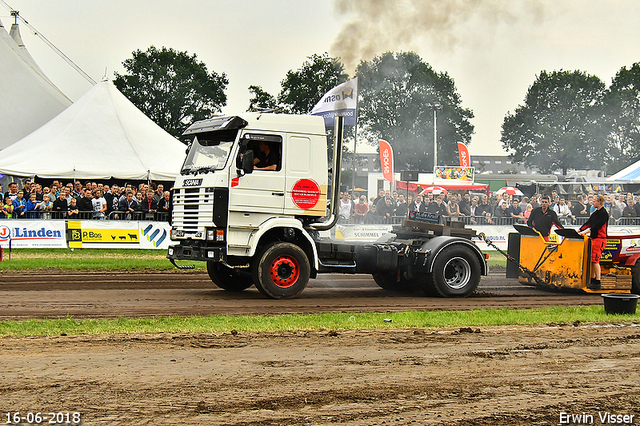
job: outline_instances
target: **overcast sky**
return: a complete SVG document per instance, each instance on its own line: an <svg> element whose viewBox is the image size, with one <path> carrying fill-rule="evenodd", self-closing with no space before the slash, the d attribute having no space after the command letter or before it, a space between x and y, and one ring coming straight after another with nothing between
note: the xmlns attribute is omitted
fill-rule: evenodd
<svg viewBox="0 0 640 426"><path fill-rule="evenodd" d="M112 79L114 71L123 72L122 63L136 49L145 50L151 45L195 53L211 70L228 75L226 114L245 111L250 97L248 85L259 85L275 96L287 71L299 68L309 55L326 53L343 58L351 74L356 63L386 51L414 50L438 72L446 72L454 79L464 107L473 109L475 130L470 147L471 154L501 154L500 130L505 114L522 104L527 90L541 70L581 70L599 77L608 85L619 69L640 61L640 1L636 0L345 0L245 0L221 1L111 0L104 2L81 0L3 0L98 82L104 75ZM22 36L29 51L50 79L72 100L78 100L91 86L25 26L21 25ZM0 19L8 30L13 20L0 2Z"/></svg>

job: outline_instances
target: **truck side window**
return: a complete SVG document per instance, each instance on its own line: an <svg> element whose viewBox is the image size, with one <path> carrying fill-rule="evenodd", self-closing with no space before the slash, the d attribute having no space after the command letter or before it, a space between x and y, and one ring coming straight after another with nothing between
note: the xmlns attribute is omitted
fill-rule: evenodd
<svg viewBox="0 0 640 426"><path fill-rule="evenodd" d="M261 135L250 135L251 141L249 146L254 152L254 170L280 171L282 162L282 139L278 136L271 136L261 137Z"/></svg>

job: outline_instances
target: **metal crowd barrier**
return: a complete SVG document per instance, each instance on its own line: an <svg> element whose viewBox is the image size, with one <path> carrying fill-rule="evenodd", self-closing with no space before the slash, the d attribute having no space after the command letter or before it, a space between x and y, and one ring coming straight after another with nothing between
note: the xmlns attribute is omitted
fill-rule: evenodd
<svg viewBox="0 0 640 426"><path fill-rule="evenodd" d="M149 221L169 221L171 215L165 212L147 213L138 211L131 213L116 211L102 217L96 217L95 212L91 211L80 211L76 214L67 215L67 212L54 212L32 211L27 211L24 216L18 217L14 215L10 218L0 218L0 220L40 219L45 220L57 220L61 219L66 220L126 220Z"/></svg>
<svg viewBox="0 0 640 426"><path fill-rule="evenodd" d="M508 217L492 217L488 219L484 216L440 216L439 223L443 224L450 220L462 222L467 226L480 225L486 225L509 226L515 224L526 224L526 219L521 219ZM394 216L388 219L376 218L365 218L365 220L359 221L354 219L348 220L341 218L339 223L344 224L389 224L398 225L403 223L405 216ZM611 226L640 226L640 217L630 218L632 217L626 217L615 219L611 217L608 223ZM580 226L588 220L588 217L579 217L575 219L562 220L564 226Z"/></svg>

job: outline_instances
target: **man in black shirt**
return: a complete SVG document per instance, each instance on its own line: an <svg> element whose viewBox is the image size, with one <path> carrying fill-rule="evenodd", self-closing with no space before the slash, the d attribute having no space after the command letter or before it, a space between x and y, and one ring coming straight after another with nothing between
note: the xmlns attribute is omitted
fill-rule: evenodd
<svg viewBox="0 0 640 426"><path fill-rule="evenodd" d="M92 189L84 189L84 196L77 198L77 208L81 213L81 218L87 219L92 217L86 213L82 216L82 212L93 212L92 195Z"/></svg>
<svg viewBox="0 0 640 426"><path fill-rule="evenodd" d="M589 213L587 207L584 203L584 199L582 195L580 193L577 197L577 199L576 203L572 205L571 211L573 216L578 217L588 217Z"/></svg>
<svg viewBox="0 0 640 426"><path fill-rule="evenodd" d="M562 229L563 227L558 218L556 212L549 208L550 202L550 197L545 195L540 198L541 206L534 209L532 211L527 222L527 225L533 228L541 234L546 241L549 241L549 234L554 223L558 228Z"/></svg>
<svg viewBox="0 0 640 426"><path fill-rule="evenodd" d="M280 161L280 156L276 149L273 149L272 144L262 141L259 142L260 152L258 157L254 159L254 169L259 170L267 170L274 171L278 169Z"/></svg>

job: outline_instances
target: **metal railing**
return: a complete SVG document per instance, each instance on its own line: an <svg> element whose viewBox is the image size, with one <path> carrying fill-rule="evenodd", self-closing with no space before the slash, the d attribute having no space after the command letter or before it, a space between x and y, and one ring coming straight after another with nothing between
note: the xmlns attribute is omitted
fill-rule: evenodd
<svg viewBox="0 0 640 426"><path fill-rule="evenodd" d="M24 215L20 216L13 214L11 218L0 217L0 220L11 220L34 219L50 220L51 219L57 220L61 219L68 220L126 220L149 221L169 221L171 214L164 212L144 212L138 211L130 213L118 211L111 212L107 215L103 214L101 216L92 211L79 211L76 213L49 211L38 211L27 211Z"/></svg>
<svg viewBox="0 0 640 426"><path fill-rule="evenodd" d="M457 221L462 222L467 226L482 225L511 226L515 224L526 224L526 219L513 218L509 217L464 216L448 216L442 215L439 219L439 223L444 224L450 221ZM353 218L349 220L341 218L338 223L343 224L402 224L406 216L395 216L385 219L381 217L372 216L368 216L363 219L359 219ZM640 226L640 217L624 217L617 219L611 217L607 225L614 226ZM560 218L562 224L566 226L580 226L588 220L588 217L578 217L576 218Z"/></svg>

